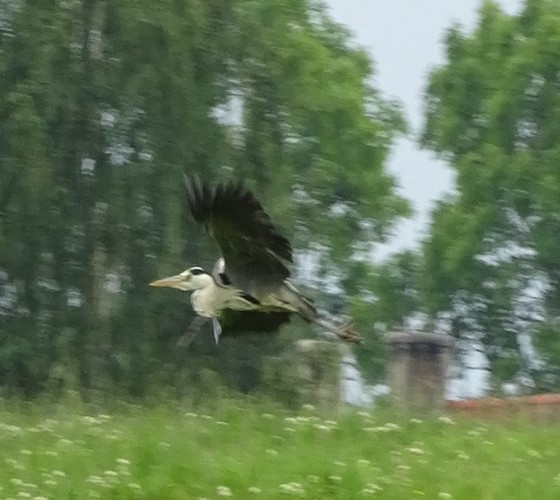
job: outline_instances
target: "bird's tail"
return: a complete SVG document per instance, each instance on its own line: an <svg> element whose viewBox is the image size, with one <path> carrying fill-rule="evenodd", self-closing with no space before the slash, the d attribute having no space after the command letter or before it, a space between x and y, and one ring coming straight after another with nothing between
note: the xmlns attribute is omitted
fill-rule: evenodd
<svg viewBox="0 0 560 500"><path fill-rule="evenodd" d="M301 293L290 283L286 281L286 285L283 291L281 299L298 313L305 321L315 323L324 328L330 332L335 334L343 340L348 342L359 343L363 342L360 335L352 329L351 323L336 325L320 316L312 300Z"/></svg>

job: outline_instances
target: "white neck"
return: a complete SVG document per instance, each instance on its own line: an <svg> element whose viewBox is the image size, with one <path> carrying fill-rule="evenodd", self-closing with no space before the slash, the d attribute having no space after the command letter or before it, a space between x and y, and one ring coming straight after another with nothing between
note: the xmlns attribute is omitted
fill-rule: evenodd
<svg viewBox="0 0 560 500"><path fill-rule="evenodd" d="M189 282L189 290L200 290L215 286L216 286L213 278L208 274L204 273L199 275L192 276Z"/></svg>
<svg viewBox="0 0 560 500"><path fill-rule="evenodd" d="M205 276L211 280L205 280L203 284L201 279L199 284L204 285L194 290L190 297L193 308L198 315L205 317L214 317L218 315L223 306L222 299L218 291L218 287L210 276ZM204 275L201 275L196 278L200 278Z"/></svg>

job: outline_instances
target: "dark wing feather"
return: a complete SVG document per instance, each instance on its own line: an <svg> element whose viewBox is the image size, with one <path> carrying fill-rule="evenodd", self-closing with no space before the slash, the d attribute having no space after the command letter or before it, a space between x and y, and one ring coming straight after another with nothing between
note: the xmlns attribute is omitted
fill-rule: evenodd
<svg viewBox="0 0 560 500"><path fill-rule="evenodd" d="M288 240L278 232L260 203L248 189L238 183L219 184L215 187L203 182L197 176L185 177L185 182L189 207L194 219L205 226L206 230L219 243L226 265L228 275L234 285L248 292L258 291L267 286L272 286L285 279L290 275L285 263L292 262L292 249Z"/></svg>
<svg viewBox="0 0 560 500"><path fill-rule="evenodd" d="M275 332L285 323L289 322L292 315L288 312L281 312L273 311L269 312L253 311L241 311L225 309L222 313L219 320L222 327L222 335L231 335L254 332L263 333L270 333Z"/></svg>

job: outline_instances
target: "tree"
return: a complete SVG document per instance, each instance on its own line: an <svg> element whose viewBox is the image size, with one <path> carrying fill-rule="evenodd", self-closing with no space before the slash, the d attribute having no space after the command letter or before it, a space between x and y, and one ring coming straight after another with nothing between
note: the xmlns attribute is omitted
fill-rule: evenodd
<svg viewBox="0 0 560 500"><path fill-rule="evenodd" d="M184 219L182 171L195 171L215 179L243 178L264 200L275 221L293 238L298 255L318 254L322 267L342 281L350 272L351 257L372 239L383 239L396 218L407 213L407 203L395 193L393 178L383 169L393 138L405 128L397 105L385 99L370 83L372 66L364 51L354 46L348 34L325 14L323 3L310 0L254 1L119 1L85 0L44 4L23 0L17 3L0 3L0 317L0 384L31 393L58 386L103 391L112 389L140 396L155 385L176 385L204 366L224 371L233 380L244 380L232 365L204 338L185 354L176 352L175 344L191 314L181 293L155 294L146 286L155 276L195 264L211 265L218 251L200 229ZM266 350L279 351L283 337L277 342L260 339L224 348L230 360ZM342 292L344 304L355 289Z"/></svg>
<svg viewBox="0 0 560 500"><path fill-rule="evenodd" d="M503 13L493 1L483 1L477 26L472 34L463 34L457 26L450 29L445 39L446 63L430 75L426 93L425 123L421 143L447 159L457 175L457 194L441 202L435 210L431 230L424 246L425 271L424 290L428 308L434 316L446 317L468 352L475 344L484 350L497 381L511 380L523 375L532 377L532 383L542 387L551 384L547 374L560 360L539 348L543 324L558 332L560 280L558 255L560 172L558 165L560 142L557 126L560 110L560 89L557 84L560 65L560 9L557 2L545 0L526 0L522 13L512 16Z"/></svg>
<svg viewBox="0 0 560 500"><path fill-rule="evenodd" d="M180 231L180 198L166 193L177 191L181 167L196 164L195 151L206 150L208 158L220 155L220 148L208 147L212 141L220 142L220 127L208 114L224 92L211 82L218 80L219 64L203 54L207 49L220 54L222 40L209 27L221 13L193 5L175 10L171 1L165 10L146 3L122 2L116 5L94 0L45 6L24 2L4 16L9 24L1 39L2 171L2 217L1 236L4 244L0 266L5 272L7 286L15 294L2 319L2 383L34 391L59 380L66 387L105 389L116 383L132 393L141 393L146 387L145 378L168 349L153 339L152 300L146 285L155 274L155 261L175 254L164 254L166 233Z"/></svg>
<svg viewBox="0 0 560 500"><path fill-rule="evenodd" d="M390 256L385 262L372 266L362 262L353 266L353 273L349 276L351 284L358 287L359 293L354 293L351 307L352 317L361 324L368 325L371 330L363 348L357 352L364 374L371 382L384 376L387 351L387 335L402 327L419 328L424 327L423 306L419 289L421 278L421 260L419 255L412 251L404 251Z"/></svg>

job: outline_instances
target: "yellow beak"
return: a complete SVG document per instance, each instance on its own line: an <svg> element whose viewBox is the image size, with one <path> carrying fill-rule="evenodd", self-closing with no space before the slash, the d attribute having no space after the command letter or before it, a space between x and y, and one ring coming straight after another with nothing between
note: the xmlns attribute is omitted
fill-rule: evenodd
<svg viewBox="0 0 560 500"><path fill-rule="evenodd" d="M153 281L149 285L153 287L173 287L175 286L182 281L183 281L184 277L180 275L176 275L174 276L168 277Z"/></svg>

